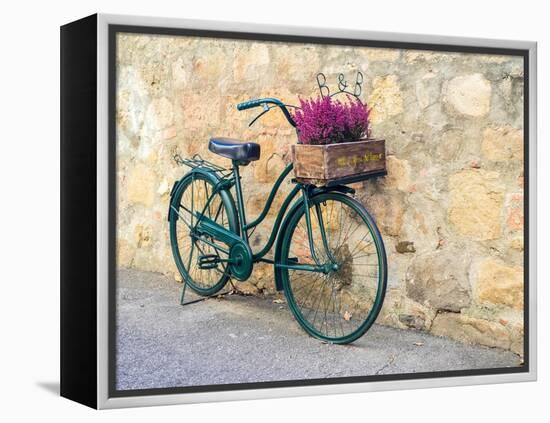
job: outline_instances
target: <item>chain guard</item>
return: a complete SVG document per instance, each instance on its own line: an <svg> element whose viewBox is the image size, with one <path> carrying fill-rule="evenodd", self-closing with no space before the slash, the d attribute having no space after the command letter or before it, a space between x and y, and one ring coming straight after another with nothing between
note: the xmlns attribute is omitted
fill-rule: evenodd
<svg viewBox="0 0 550 423"><path fill-rule="evenodd" d="M244 242L237 242L230 247L229 257L230 263L229 268L232 277L240 281L244 281L250 277L253 267L253 254L250 248Z"/></svg>

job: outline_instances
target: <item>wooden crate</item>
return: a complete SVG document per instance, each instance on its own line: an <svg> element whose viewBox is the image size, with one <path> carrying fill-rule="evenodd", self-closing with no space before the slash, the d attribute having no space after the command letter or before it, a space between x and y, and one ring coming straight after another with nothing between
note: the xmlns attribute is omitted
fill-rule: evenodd
<svg viewBox="0 0 550 423"><path fill-rule="evenodd" d="M369 175L386 171L385 140L379 139L366 139L358 141L325 145L313 145L297 144L292 146L292 156L296 178L299 182L312 184L321 186L342 179L365 176L365 180Z"/></svg>

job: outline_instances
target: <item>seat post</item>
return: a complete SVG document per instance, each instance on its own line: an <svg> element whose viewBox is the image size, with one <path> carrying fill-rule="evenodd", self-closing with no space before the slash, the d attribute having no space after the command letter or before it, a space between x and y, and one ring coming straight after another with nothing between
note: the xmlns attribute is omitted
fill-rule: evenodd
<svg viewBox="0 0 550 423"><path fill-rule="evenodd" d="M248 233L246 227L246 217L245 212L243 195L241 185L241 180L239 168L239 161L232 159L233 173L235 180L235 185L237 200L237 204L240 224L241 234L244 240L248 243Z"/></svg>

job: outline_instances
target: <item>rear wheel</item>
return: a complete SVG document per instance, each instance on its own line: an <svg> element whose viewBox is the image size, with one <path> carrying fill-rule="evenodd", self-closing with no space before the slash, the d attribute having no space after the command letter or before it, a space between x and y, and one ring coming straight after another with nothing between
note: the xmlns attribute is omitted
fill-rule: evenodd
<svg viewBox="0 0 550 423"><path fill-rule="evenodd" d="M289 217L282 240L280 257L283 264L299 263L313 265L331 263L334 269L327 273L313 272L300 269L280 268L279 273L289 306L298 323L312 336L331 343L347 343L352 342L364 334L371 326L380 312L385 294L387 277L386 254L381 236L372 218L361 204L349 196L337 193L324 193L310 199L310 214L312 226L312 238L318 262L316 262L310 248L304 207L297 208L293 215ZM326 235L324 243L322 235L323 229Z"/></svg>
<svg viewBox="0 0 550 423"><path fill-rule="evenodd" d="M230 230L238 233L238 227L235 216L235 209L233 201L227 191L216 192L208 205L208 200L214 191L217 180L209 175L198 172L194 172L186 176L176 190L171 201L170 236L172 251L177 268L185 282L197 293L204 296L212 295L221 290L229 278L229 271L226 262L217 262L209 268L199 267L199 257L208 257L214 263L217 259L228 259L227 245L220 243L212 238L204 235L200 239L192 237L193 229L197 223L198 216L203 213L210 219Z"/></svg>

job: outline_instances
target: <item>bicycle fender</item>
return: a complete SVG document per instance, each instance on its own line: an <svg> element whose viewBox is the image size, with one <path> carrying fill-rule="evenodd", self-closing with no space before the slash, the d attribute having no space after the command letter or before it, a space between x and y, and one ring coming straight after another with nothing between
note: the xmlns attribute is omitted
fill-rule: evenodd
<svg viewBox="0 0 550 423"><path fill-rule="evenodd" d="M174 181L172 188L170 192L170 199L168 207L167 218L168 221L170 221L172 217L172 202L173 196L180 184L184 179L187 175L184 176L184 177L179 180ZM177 221L178 217L177 213L173 216Z"/></svg>
<svg viewBox="0 0 550 423"><path fill-rule="evenodd" d="M345 185L334 185L336 186L326 187L319 187L313 188L312 192L312 196L327 192L335 192L333 191L339 192L345 194L355 194L355 189Z"/></svg>

